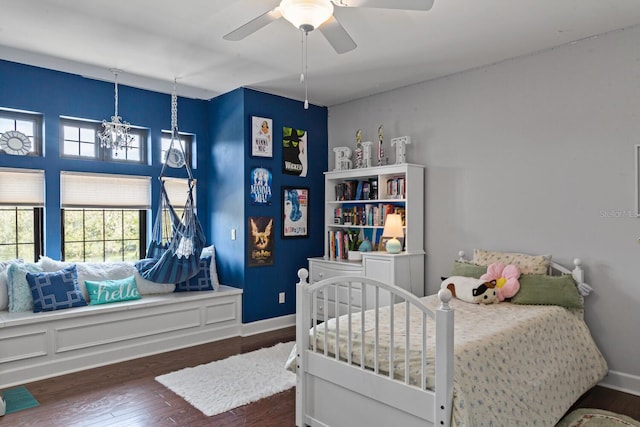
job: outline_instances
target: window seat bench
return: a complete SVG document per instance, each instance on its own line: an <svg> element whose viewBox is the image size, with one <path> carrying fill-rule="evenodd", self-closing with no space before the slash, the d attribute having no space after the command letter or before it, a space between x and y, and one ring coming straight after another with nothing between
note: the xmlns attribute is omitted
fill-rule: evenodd
<svg viewBox="0 0 640 427"><path fill-rule="evenodd" d="M221 285L217 291L184 292L153 295L144 295L138 300L37 313L0 311L0 389L73 372L232 337L241 335L241 306L242 290Z"/></svg>

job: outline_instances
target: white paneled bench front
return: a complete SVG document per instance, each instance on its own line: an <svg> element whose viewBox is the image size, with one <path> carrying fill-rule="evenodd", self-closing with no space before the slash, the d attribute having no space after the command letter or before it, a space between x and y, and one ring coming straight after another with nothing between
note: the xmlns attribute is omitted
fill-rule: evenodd
<svg viewBox="0 0 640 427"><path fill-rule="evenodd" d="M145 295L140 299L109 304L75 307L71 309L36 313L0 311L0 389L16 385L78 371L236 336L241 335L241 304L242 290L221 285L216 291L183 292L154 295Z"/></svg>

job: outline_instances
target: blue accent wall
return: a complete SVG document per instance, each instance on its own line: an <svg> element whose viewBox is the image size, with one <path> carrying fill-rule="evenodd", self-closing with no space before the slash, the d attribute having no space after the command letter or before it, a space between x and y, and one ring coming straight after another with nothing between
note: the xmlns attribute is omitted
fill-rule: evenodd
<svg viewBox="0 0 640 427"><path fill-rule="evenodd" d="M327 108L312 105L305 111L301 102L244 88L239 88L225 95L212 99L210 107L210 129L213 145L213 166L209 173L215 183L211 203L215 205L211 226L216 247L220 249L219 271L222 282L243 288L243 323L295 313L295 284L297 280L297 269L308 266L307 257L322 256L324 237L323 227L324 179L328 159ZM309 237L300 239L282 239L282 186L302 186L310 188L309 223ZM247 219L252 216L270 216L274 218L274 227L271 234L274 240L274 262L271 266L248 267L248 240L251 236ZM300 177L283 173L282 139L284 126L308 131L308 177ZM273 158L251 156L251 116L272 118ZM253 167L267 167L273 173L272 204L267 206L251 204L249 194L250 172ZM279 292L286 292L285 304L278 304ZM236 229L236 241L231 241L231 229Z"/></svg>
<svg viewBox="0 0 640 427"><path fill-rule="evenodd" d="M60 260L61 252L60 225L60 171L73 171L139 175L157 177L161 173L160 152L161 131L171 128L170 95L119 85L119 114L133 125L148 129L148 145L153 163L149 165L60 158L60 116L100 121L104 119L109 120L114 111L114 84L90 79L76 75L0 60L0 107L35 112L43 115L44 133L44 157L0 155L0 167L21 167L45 170L46 191L45 210L45 255ZM197 134L198 141L208 142L207 113L207 101L178 98L178 119L180 131ZM155 213L159 199L159 181L154 179L152 183L152 208ZM186 178L186 171L181 170L167 170L166 175ZM197 200L203 200L206 196L198 186ZM205 235L210 236L210 230L203 224ZM194 169L194 176L198 179L198 171Z"/></svg>
<svg viewBox="0 0 640 427"><path fill-rule="evenodd" d="M328 150L327 108L312 105L305 111L301 102L244 88L240 88L208 101L180 97L178 101L178 120L180 131L196 134L197 160L194 176L198 179L197 191L198 213L208 242L216 245L218 271L221 283L243 289L243 324L295 313L295 285L298 269L307 265L307 257L323 255L323 234L324 173L327 169ZM45 157L0 155L0 167L19 167L45 170L46 191L45 224L45 255L59 260L61 254L59 177L60 171L75 171L139 175L157 177L162 169L159 160L161 132L170 128L170 95L119 85L119 114L133 125L147 128L149 133L148 145L153 164L145 165L60 158L60 115L95 120L110 119L114 108L114 84L56 71L0 60L0 107L39 113L43 115ZM309 237L302 239L281 239L282 188L283 184L310 187L309 224ZM274 262L272 266L248 268L248 216L274 216ZM308 134L308 176L303 178L282 173L282 126L306 130ZM250 155L251 116L269 117L273 120L273 158L255 158ZM273 173L272 202L271 206L251 206L249 194L249 172L255 166L269 167ZM152 180L152 212L156 211L159 198L159 181ZM184 170L169 169L166 175L186 177ZM278 304L279 292L286 292L286 304ZM231 229L236 229L236 240L231 240ZM149 225L155 215L149 214Z"/></svg>

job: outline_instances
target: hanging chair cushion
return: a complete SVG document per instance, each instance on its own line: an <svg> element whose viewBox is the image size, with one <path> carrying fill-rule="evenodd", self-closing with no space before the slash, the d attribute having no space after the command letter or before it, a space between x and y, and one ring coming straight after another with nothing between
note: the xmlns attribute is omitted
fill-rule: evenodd
<svg viewBox="0 0 640 427"><path fill-rule="evenodd" d="M198 265L201 249L189 256L180 256L170 251L165 252L160 259L152 259L148 258L139 261L135 264L138 271L143 278L158 283L175 284L186 280L198 273L199 267Z"/></svg>

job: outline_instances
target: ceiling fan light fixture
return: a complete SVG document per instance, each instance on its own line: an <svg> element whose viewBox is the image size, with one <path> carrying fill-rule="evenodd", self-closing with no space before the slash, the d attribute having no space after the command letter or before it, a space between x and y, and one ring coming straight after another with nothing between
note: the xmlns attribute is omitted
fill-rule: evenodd
<svg viewBox="0 0 640 427"><path fill-rule="evenodd" d="M282 14L285 19L292 23L295 27L307 32L316 29L333 15L334 6L330 0L282 0L279 5Z"/></svg>

